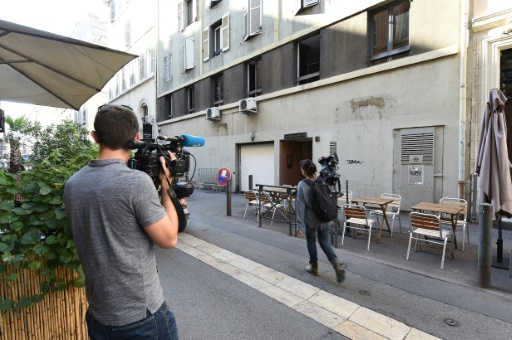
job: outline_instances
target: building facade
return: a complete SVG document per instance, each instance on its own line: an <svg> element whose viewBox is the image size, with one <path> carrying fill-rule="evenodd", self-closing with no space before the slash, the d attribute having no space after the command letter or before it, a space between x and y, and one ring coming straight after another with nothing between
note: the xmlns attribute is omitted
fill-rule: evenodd
<svg viewBox="0 0 512 340"><path fill-rule="evenodd" d="M111 16L110 46L142 56L123 69L110 83L110 101L114 103L132 106L141 117L153 116L143 121L153 124L154 135L172 135L191 134L205 137L205 146L188 150L196 156L198 168L229 168L233 175L233 191L247 191L252 184L295 185L301 178L299 161L305 158L315 160L334 153L338 155L342 187L353 191L356 196L374 196L386 192L401 194L404 211L419 201L437 202L441 197L463 197L471 202L476 189L473 176L481 121L489 89L499 87L509 98L511 90L512 5L500 0L364 0L353 2L329 0L156 0L147 2L108 0Z"/></svg>
<svg viewBox="0 0 512 340"><path fill-rule="evenodd" d="M420 201L437 201L444 196L457 196L462 185L465 195L471 180L465 124L468 110L467 93L461 87L463 36L467 15L466 1L420 0L379 1L367 0L354 2L297 0L291 1L249 0L245 1L159 0L158 16L157 120L161 135L176 135L187 133L203 136L206 142L204 147L192 150L201 168L230 168L233 173L234 190L248 190L251 175L255 184L294 185L301 179L299 161L305 158L316 159L337 152L342 183L359 196L392 192L401 194L404 210Z"/></svg>
<svg viewBox="0 0 512 340"><path fill-rule="evenodd" d="M144 134L143 128L144 124L153 126L148 133L153 136L157 134L156 117L156 82L155 78L156 70L156 45L158 40L157 23L157 0L105 0L109 14L109 31L108 35L109 47L140 56L123 67L108 83L108 102L113 104L130 106L140 118L140 133Z"/></svg>

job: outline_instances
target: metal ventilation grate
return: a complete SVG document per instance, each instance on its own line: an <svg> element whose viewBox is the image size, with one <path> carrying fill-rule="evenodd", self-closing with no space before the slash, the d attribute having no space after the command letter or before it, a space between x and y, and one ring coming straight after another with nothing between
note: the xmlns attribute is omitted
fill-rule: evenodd
<svg viewBox="0 0 512 340"><path fill-rule="evenodd" d="M330 148L330 153L328 154L332 155L337 153L337 142L335 141L331 141L330 143L329 150Z"/></svg>
<svg viewBox="0 0 512 340"><path fill-rule="evenodd" d="M423 164L433 164L434 144L434 136L433 131L429 133L405 134L401 136L401 164L410 164L410 156L421 156L423 159Z"/></svg>

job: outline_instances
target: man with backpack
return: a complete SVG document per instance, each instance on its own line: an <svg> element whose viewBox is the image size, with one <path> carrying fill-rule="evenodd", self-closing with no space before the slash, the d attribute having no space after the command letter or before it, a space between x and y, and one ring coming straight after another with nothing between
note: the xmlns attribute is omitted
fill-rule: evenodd
<svg viewBox="0 0 512 340"><path fill-rule="evenodd" d="M330 190L328 186L319 179L317 179L316 173L317 169L315 164L311 160L307 159L300 162L301 172L305 178L299 182L297 192L296 204L297 224L304 228L306 237L308 251L310 258L309 265L305 270L314 275L319 276L316 242L317 235L320 246L333 267L336 274L337 282L342 283L345 277L345 265L340 263L329 242L330 227L337 215L336 198L325 191L324 185ZM332 203L336 208L336 215L333 215L332 208Z"/></svg>

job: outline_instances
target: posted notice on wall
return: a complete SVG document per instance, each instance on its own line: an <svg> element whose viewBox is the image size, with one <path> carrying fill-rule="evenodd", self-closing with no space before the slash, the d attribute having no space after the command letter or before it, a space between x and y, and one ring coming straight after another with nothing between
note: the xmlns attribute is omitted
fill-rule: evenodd
<svg viewBox="0 0 512 340"><path fill-rule="evenodd" d="M408 168L408 184L413 185L422 185L423 183L424 170L423 165L409 165Z"/></svg>

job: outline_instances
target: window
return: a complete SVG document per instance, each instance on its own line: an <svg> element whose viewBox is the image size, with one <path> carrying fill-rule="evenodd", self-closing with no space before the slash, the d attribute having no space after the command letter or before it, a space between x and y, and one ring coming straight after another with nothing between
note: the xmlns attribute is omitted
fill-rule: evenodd
<svg viewBox="0 0 512 340"><path fill-rule="evenodd" d="M126 21L125 24L125 46L127 47L131 45L131 25L129 21Z"/></svg>
<svg viewBox="0 0 512 340"><path fill-rule="evenodd" d="M86 129L88 129L88 122L87 115L87 111L85 108L82 112L82 126Z"/></svg>
<svg viewBox="0 0 512 340"><path fill-rule="evenodd" d="M308 8L316 5L320 3L320 0L294 0L299 2L298 6L299 8L297 12L297 14Z"/></svg>
<svg viewBox="0 0 512 340"><path fill-rule="evenodd" d="M123 67L121 71L122 87L121 87L123 92L125 92L127 90L126 73L126 67Z"/></svg>
<svg viewBox="0 0 512 340"><path fill-rule="evenodd" d="M168 94L170 95L165 96L165 106L167 110L167 119L171 119L173 118L172 109L172 94Z"/></svg>
<svg viewBox="0 0 512 340"><path fill-rule="evenodd" d="M135 61L131 61L128 65L129 73L129 82L130 86L131 86L135 85L136 81L136 76L135 71L136 73L136 68L135 64L136 60L133 60Z"/></svg>
<svg viewBox="0 0 512 340"><path fill-rule="evenodd" d="M164 82L166 82L172 80L172 54L170 53L164 57L164 73L163 77Z"/></svg>
<svg viewBox="0 0 512 340"><path fill-rule="evenodd" d="M262 0L249 0L247 12L244 15L244 40L259 34L262 32Z"/></svg>
<svg viewBox="0 0 512 340"><path fill-rule="evenodd" d="M149 50L148 48L148 58L150 61L150 65L149 63L150 68L149 72L151 73L149 74L154 74L155 72L156 67L155 52L154 48L150 48Z"/></svg>
<svg viewBox="0 0 512 340"><path fill-rule="evenodd" d="M194 105L195 100L194 91L194 87L192 86L186 88L187 107L188 113L193 113L195 110L195 103Z"/></svg>
<svg viewBox="0 0 512 340"><path fill-rule="evenodd" d="M212 28L213 34L213 52L215 56L221 53L221 26L220 24L215 27Z"/></svg>
<svg viewBox="0 0 512 340"><path fill-rule="evenodd" d="M320 79L320 35L316 35L301 41L297 43L297 84L299 85L309 83Z"/></svg>
<svg viewBox="0 0 512 340"><path fill-rule="evenodd" d="M194 60L194 38L192 37L185 40L184 53L184 67L186 71L195 67Z"/></svg>
<svg viewBox="0 0 512 340"><path fill-rule="evenodd" d="M116 4L115 0L112 0L110 3L110 21L112 24L115 20L116 16Z"/></svg>
<svg viewBox="0 0 512 340"><path fill-rule="evenodd" d="M222 1L223 0L210 0L210 6L208 7L212 8ZM208 1L205 2L208 4Z"/></svg>
<svg viewBox="0 0 512 340"><path fill-rule="evenodd" d="M255 96L261 93L261 59L257 59L247 63L247 93L248 97Z"/></svg>
<svg viewBox="0 0 512 340"><path fill-rule="evenodd" d="M141 81L145 79L147 74L146 57L145 53L144 53L139 56L139 80Z"/></svg>
<svg viewBox="0 0 512 340"><path fill-rule="evenodd" d="M178 5L178 30L184 30L186 26L192 24L197 18L197 0L179 0Z"/></svg>
<svg viewBox="0 0 512 340"><path fill-rule="evenodd" d="M408 55L410 51L409 38L409 19L410 1L406 0L392 3L385 7L381 8L370 14L370 60L372 65L400 58Z"/></svg>
<svg viewBox="0 0 512 340"><path fill-rule="evenodd" d="M222 73L212 77L212 81L213 101L213 105L215 106L219 106L223 104L223 77Z"/></svg>
<svg viewBox="0 0 512 340"><path fill-rule="evenodd" d="M229 15L225 14L219 21L214 24L209 28L205 28L203 32L203 61L206 61L210 59L210 57L214 57L229 49ZM213 56L210 56L210 51L213 51Z"/></svg>

